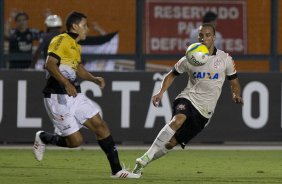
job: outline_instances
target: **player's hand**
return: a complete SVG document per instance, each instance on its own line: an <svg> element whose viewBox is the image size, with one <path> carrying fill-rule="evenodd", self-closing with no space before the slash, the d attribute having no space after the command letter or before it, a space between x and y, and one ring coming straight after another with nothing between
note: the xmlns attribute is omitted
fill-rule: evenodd
<svg viewBox="0 0 282 184"><path fill-rule="evenodd" d="M105 82L104 78L100 77L95 77L95 82L98 86L99 84L99 86L102 90L105 86Z"/></svg>
<svg viewBox="0 0 282 184"><path fill-rule="evenodd" d="M158 107L160 102L162 98L162 94L159 93L155 95L152 97L152 102L155 107Z"/></svg>
<svg viewBox="0 0 282 184"><path fill-rule="evenodd" d="M68 95L71 96L76 97L77 96L77 92L75 87L69 82L68 81L65 85L65 89Z"/></svg>
<svg viewBox="0 0 282 184"><path fill-rule="evenodd" d="M242 104L243 105L244 104L243 99L241 96L237 96L237 95L233 93L233 101L238 104Z"/></svg>

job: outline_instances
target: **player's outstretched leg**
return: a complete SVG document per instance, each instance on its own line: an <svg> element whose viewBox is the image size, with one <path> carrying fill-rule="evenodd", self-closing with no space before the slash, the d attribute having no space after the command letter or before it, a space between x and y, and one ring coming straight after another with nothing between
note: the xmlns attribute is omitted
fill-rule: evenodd
<svg viewBox="0 0 282 184"><path fill-rule="evenodd" d="M36 131L35 138L35 139L33 147L33 152L36 160L40 161L44 159L43 158L45 150L45 145L41 139L40 136L41 133L43 133L43 131L38 131L37 133Z"/></svg>
<svg viewBox="0 0 282 184"><path fill-rule="evenodd" d="M115 143L111 135L103 139L99 140L98 139L98 143L107 156L108 160L110 164L112 173L111 174L111 178L140 178L140 175L129 172L127 169L123 168L122 167L119 160L118 151L116 148Z"/></svg>
<svg viewBox="0 0 282 184"><path fill-rule="evenodd" d="M67 143L64 137L58 136L60 135L50 133L43 131L37 131L35 135L35 139L33 147L33 152L36 160L41 161L43 160L43 158L45 150L46 144L50 144L62 147L68 147Z"/></svg>
<svg viewBox="0 0 282 184"><path fill-rule="evenodd" d="M145 154L139 158L136 159L136 164L134 170L133 168L133 173L142 175L141 174L144 169L144 167L153 160L155 160L161 157L167 153L167 152L165 148L165 144L169 142L175 133L175 131L168 125L170 124L166 124L159 133L151 146Z"/></svg>

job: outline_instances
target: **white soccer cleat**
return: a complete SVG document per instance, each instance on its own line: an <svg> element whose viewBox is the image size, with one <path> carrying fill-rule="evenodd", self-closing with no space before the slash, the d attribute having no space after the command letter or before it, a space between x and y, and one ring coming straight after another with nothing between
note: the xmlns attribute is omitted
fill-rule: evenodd
<svg viewBox="0 0 282 184"><path fill-rule="evenodd" d="M135 174L127 170L123 169L119 171L114 175L111 175L111 178L115 178L128 179L137 179L141 177L141 175L137 174Z"/></svg>
<svg viewBox="0 0 282 184"><path fill-rule="evenodd" d="M146 154L141 157L136 159L136 164L132 172L135 174L137 174L141 176L142 174L142 172L147 164L151 161L150 160L147 154Z"/></svg>
<svg viewBox="0 0 282 184"><path fill-rule="evenodd" d="M43 160L43 156L45 151L45 145L42 141L39 135L44 131L38 131L37 133L36 131L35 138L35 139L33 147L33 152L36 160L41 161Z"/></svg>

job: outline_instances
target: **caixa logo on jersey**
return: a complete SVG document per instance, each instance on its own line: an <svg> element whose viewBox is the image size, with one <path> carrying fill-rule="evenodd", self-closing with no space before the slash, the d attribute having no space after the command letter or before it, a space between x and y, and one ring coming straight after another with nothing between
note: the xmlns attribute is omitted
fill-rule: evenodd
<svg viewBox="0 0 282 184"><path fill-rule="evenodd" d="M194 78L201 79L218 79L219 77L219 73L202 72L194 72L193 75Z"/></svg>

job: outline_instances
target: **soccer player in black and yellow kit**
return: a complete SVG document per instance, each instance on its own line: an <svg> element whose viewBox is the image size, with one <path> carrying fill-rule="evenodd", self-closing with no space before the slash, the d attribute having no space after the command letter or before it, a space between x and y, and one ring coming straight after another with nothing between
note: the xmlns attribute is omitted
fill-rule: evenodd
<svg viewBox="0 0 282 184"><path fill-rule="evenodd" d="M44 103L48 114L52 121L55 128L55 135L44 131L38 131L35 136L35 140L33 150L35 157L38 161L42 161L46 143L58 146L72 148L80 146L83 142L83 137L79 130L84 126L94 133L95 133L100 146L107 156L111 167L111 177L116 178L139 178L140 175L132 173L122 168L119 161L118 153L115 147L115 143L105 121L101 117L98 109L91 100L81 93L79 82L77 80L77 76L84 80L94 82L102 88L105 86L105 80L101 77L94 76L85 69L81 62L81 46L77 43L81 40L85 40L88 32L87 18L84 14L77 12L71 12L66 20L67 33L61 34L53 38L48 48L48 58L47 56L45 67L49 73L47 83L43 91L44 95Z"/></svg>

